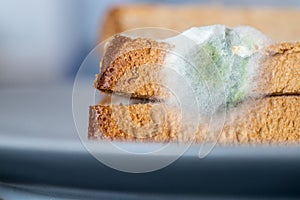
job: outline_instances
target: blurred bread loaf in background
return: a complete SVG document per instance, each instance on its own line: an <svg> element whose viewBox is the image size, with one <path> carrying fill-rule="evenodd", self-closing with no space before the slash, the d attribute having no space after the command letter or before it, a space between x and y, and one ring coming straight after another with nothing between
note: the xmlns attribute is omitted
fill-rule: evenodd
<svg viewBox="0 0 300 200"><path fill-rule="evenodd" d="M255 27L275 41L300 41L300 9L291 7L287 8L277 7L240 7L212 6L174 5L123 5L114 7L109 11L105 19L100 35L100 41L106 39L111 36L129 29L145 27L161 27L175 30L182 31L195 26L203 26L213 24L223 24L229 26L234 26L247 25Z"/></svg>

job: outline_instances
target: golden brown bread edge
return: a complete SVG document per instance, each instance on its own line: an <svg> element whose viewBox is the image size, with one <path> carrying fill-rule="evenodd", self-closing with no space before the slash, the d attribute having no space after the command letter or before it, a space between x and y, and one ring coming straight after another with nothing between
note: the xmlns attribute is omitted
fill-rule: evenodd
<svg viewBox="0 0 300 200"><path fill-rule="evenodd" d="M300 25L299 27L300 15L299 8L291 8L241 7L232 7L216 5L207 6L203 5L180 5L176 6L172 5L152 5L130 4L128 5L122 5L114 7L108 12L102 26L99 41L106 39L114 35L130 29L145 27L159 27L171 29L178 31L183 31L189 28L197 26L204 26L214 24L223 24L230 27L239 26L242 24L255 27L276 41L300 41Z"/></svg>
<svg viewBox="0 0 300 200"><path fill-rule="evenodd" d="M100 64L100 73L96 75L96 78L94 82L94 87L103 92L109 93L116 92L114 93L130 94L132 97L149 99L154 98L163 98L167 96L167 91L163 88L161 86L162 81L159 74L162 69L167 50L171 48L169 44L145 38L140 38L132 39L128 37L120 35L116 35L107 43L103 57ZM142 82L135 82L140 81Z"/></svg>
<svg viewBox="0 0 300 200"><path fill-rule="evenodd" d="M88 133L89 139L107 139L119 141L145 141L149 142L190 141L198 143L214 140L208 128L209 124L201 124L195 136L180 129L180 115L177 109L166 109L162 103L146 103L148 104L116 105L102 104L100 105L90 106L89 115L89 131ZM288 144L300 142L300 96L291 96L286 96L266 97L255 101L254 103L244 102L238 105L237 110L242 113L241 116L237 116L230 111L227 117L222 131L217 139L218 143L225 144Z"/></svg>
<svg viewBox="0 0 300 200"><path fill-rule="evenodd" d="M163 99L168 95L168 91L163 86L162 78L160 74L164 63L167 51L173 47L166 43L143 38L132 39L128 37L120 35L116 35L107 43L107 47L101 63L101 73L97 75L93 85L100 91L111 93L112 92L126 94L138 98L144 98ZM278 43L267 48L264 53L266 56L262 59L259 74L255 79L257 86L254 93L270 96L275 95L296 94L300 94L300 42L295 43Z"/></svg>

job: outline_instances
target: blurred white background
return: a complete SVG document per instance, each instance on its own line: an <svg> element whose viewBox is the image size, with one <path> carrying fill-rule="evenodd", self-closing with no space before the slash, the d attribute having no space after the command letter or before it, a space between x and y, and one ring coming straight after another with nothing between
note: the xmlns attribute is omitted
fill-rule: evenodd
<svg viewBox="0 0 300 200"><path fill-rule="evenodd" d="M74 70L78 68L80 64L86 55L97 43L97 36L103 15L107 7L113 3L118 3L118 1L76 0L77 1L67 0L0 0L0 86L9 86L38 83L43 84L65 80L68 76L72 77Z"/></svg>

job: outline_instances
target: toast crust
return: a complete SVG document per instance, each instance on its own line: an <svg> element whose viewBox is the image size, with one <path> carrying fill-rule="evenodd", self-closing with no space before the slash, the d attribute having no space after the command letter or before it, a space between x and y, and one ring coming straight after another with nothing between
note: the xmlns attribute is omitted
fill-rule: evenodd
<svg viewBox="0 0 300 200"><path fill-rule="evenodd" d="M159 85L162 81L159 72L162 70L167 50L171 48L171 45L163 42L159 42L149 39L142 38L132 39L128 37L120 35L116 35L107 45L106 50L100 65L101 73L96 75L96 78L94 82L94 87L99 90L108 93L116 92L117 93L129 94L133 97L140 98L165 97L167 93L164 88Z"/></svg>

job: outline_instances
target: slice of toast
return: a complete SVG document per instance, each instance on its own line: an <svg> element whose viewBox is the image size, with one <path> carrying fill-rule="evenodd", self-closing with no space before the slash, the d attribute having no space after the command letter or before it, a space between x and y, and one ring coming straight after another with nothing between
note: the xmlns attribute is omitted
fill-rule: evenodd
<svg viewBox="0 0 300 200"><path fill-rule="evenodd" d="M245 8L245 7L228 6L212 5L211 6L205 5L152 5L130 4L128 5L122 5L112 8L107 14L102 27L100 35L101 41L121 32L131 29L145 27L160 27L180 31L182 31L195 26L206 26L212 24L223 24L230 27L243 25L247 25L255 27L276 41L300 41L300 25L299 27L300 15L299 8L265 7L257 7L253 6Z"/></svg>
<svg viewBox="0 0 300 200"><path fill-rule="evenodd" d="M118 105L103 104L101 105L90 106L89 123L89 130L88 134L90 139L107 139L119 141L145 141L149 142L188 141L199 143L214 139L217 135L211 136L211 132L209 128L209 124L199 124L199 129L195 135L191 134L183 128L179 110L174 108L168 108L162 103L148 103L144 104ZM246 101L240 104L235 108L241 115L235 114L234 110L231 110L226 118L224 126L220 134L217 139L219 143L228 144L236 144L281 143L300 143L300 96L295 96L291 95L289 96L266 97L251 103Z"/></svg>
<svg viewBox="0 0 300 200"><path fill-rule="evenodd" d="M134 39L126 36L118 35L107 43L107 47L101 63L101 73L97 75L94 84L95 88L104 92L112 92L124 94L139 98L145 98L162 99L169 95L164 87L162 71L166 56L168 50L172 50L172 46L164 42L158 42L151 39L140 38ZM266 96L292 94L300 94L300 43L280 43L269 47L265 51L266 57L262 60L259 74L255 79L257 86L255 89L255 93Z"/></svg>
<svg viewBox="0 0 300 200"><path fill-rule="evenodd" d="M115 93L129 94L133 97L142 98L147 98L164 97L167 95L165 90L158 85L152 83L160 83L161 81L159 73L161 71L166 55L166 49L170 49L170 45L164 42L159 42L149 39L142 38L132 39L126 36L116 35L112 40L107 43L104 56L100 64L101 70L100 74L97 74L94 83L94 87L101 91L108 93L116 92ZM145 85L135 80L139 80L144 83L149 83ZM140 74L144 75L141 80Z"/></svg>

